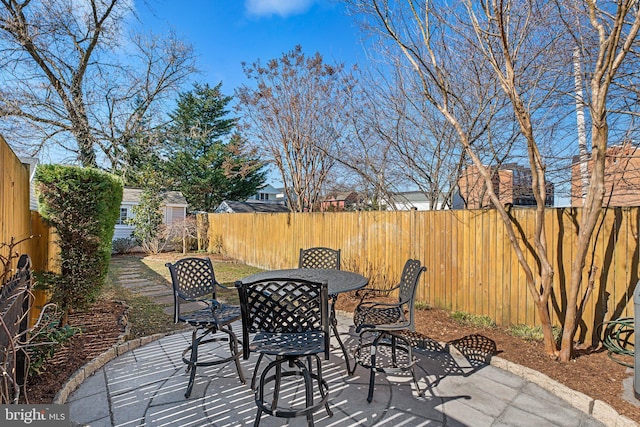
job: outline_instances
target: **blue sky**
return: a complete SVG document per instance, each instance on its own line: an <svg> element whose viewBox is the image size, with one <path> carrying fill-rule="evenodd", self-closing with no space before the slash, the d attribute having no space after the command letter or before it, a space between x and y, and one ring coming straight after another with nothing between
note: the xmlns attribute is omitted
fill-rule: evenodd
<svg viewBox="0 0 640 427"><path fill-rule="evenodd" d="M250 64L259 59L263 62L279 57L299 44L307 56L319 52L327 63L344 63L349 66L361 60L364 56L360 43L359 30L351 17L347 16L339 3L331 0L161 0L150 2L148 7L142 4L138 4L138 12L144 26L157 33L172 28L183 38L192 43L198 56L198 66L203 72L193 80L212 85L222 82L222 92L231 96L238 85L249 83L242 70L241 62Z"/></svg>

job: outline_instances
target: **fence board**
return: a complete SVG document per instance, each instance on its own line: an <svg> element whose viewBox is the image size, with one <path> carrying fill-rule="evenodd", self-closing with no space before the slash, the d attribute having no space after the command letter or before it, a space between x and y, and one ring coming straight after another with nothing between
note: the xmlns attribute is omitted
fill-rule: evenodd
<svg viewBox="0 0 640 427"><path fill-rule="evenodd" d="M217 236L222 236L224 253L253 265L268 269L296 267L300 247L325 246L342 249L343 269L364 273L377 287L396 283L406 258L418 258L429 268L421 280L417 294L418 302L448 309L489 316L502 325L523 323L535 326L539 321L533 300L526 286L524 271L517 260L501 219L495 210L466 211L293 213L287 214L209 214L209 231L210 251ZM599 272L591 298L586 306L580 336L588 344L594 339L593 330L602 319L630 315L632 311L631 295L638 279L638 223L640 208L603 209L603 223L586 263L597 265ZM568 209L547 209L545 213L547 244L554 271L554 292L551 309L553 322L557 324L566 306L566 296L562 290L568 284L572 258L574 254L581 210ZM518 240L525 250L526 259L535 266L535 258L527 245L533 246L533 234L535 230L535 211L531 209L513 209L511 213L519 227ZM583 291L589 276L585 273Z"/></svg>
<svg viewBox="0 0 640 427"><path fill-rule="evenodd" d="M19 254L29 254L35 271L48 269L49 261L49 246L51 246L51 237L47 227L42 222L37 213L32 214L29 205L30 185L28 168L13 152L4 139L0 135L0 242L9 243L13 237L17 241L31 236L44 235L39 238L35 237L20 244L15 249ZM4 256L8 255L7 248L2 248L0 252Z"/></svg>

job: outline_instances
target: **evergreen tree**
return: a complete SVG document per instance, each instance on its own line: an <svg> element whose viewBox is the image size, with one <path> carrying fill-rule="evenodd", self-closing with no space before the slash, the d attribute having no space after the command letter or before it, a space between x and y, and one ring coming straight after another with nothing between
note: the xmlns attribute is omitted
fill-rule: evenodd
<svg viewBox="0 0 640 427"><path fill-rule="evenodd" d="M165 241L163 233L163 216L160 209L162 202L162 187L160 174L155 170L150 167L140 175L146 179L140 198L140 203L132 208L133 216L126 220L128 224L134 226L134 237L145 253L160 253Z"/></svg>
<svg viewBox="0 0 640 427"><path fill-rule="evenodd" d="M167 147L167 174L172 180L173 187L180 190L189 204L191 210L212 212L224 200L243 200L256 193L264 183L266 173L263 169L264 164L257 159L252 153L248 153L244 141L236 134L231 135L236 125L236 120L228 117L227 107L232 98L221 93L221 83L212 88L207 85L195 84L191 91L180 94L176 110L171 116L172 120Z"/></svg>

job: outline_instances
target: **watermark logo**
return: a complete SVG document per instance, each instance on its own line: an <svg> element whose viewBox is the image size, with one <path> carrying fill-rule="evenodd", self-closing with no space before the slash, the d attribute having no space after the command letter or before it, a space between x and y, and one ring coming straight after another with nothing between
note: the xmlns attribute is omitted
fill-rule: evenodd
<svg viewBox="0 0 640 427"><path fill-rule="evenodd" d="M9 427L12 426L36 426L67 427L70 425L68 405L30 405L23 404L19 405L0 405L0 425Z"/></svg>

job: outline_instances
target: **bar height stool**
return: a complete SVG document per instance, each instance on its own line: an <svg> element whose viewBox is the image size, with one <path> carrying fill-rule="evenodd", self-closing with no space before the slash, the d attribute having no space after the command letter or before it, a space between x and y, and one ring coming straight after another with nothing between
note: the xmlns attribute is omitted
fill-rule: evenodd
<svg viewBox="0 0 640 427"><path fill-rule="evenodd" d="M191 258L180 259L173 264L169 263L165 264L168 268L171 274L174 298L174 323L183 322L194 327L191 343L183 352L182 359L187 366L186 370L190 375L185 397L189 398L193 387L197 367L211 366L228 363L234 360L241 383L246 383L240 362L239 342L230 324L241 319L240 307L221 303L216 298L216 287L227 288L216 281L212 263L209 258ZM230 353L229 357L218 357L204 361L198 360L198 350L200 345L222 341L228 342ZM188 302L201 302L207 306L194 312L182 313L181 305Z"/></svg>
<svg viewBox="0 0 640 427"><path fill-rule="evenodd" d="M367 401L372 402L375 383L375 372L390 373L402 371L410 371L416 387L421 394L414 370L414 366L417 361L413 355L411 340L405 332L414 330L414 304L417 285L421 274L427 269L417 260L410 259L405 263L399 284L393 288L385 290L365 289L361 300L354 310L354 324L359 335L359 344L355 351L355 358L356 362L350 376L354 371L358 364L370 370L370 377ZM396 289L399 295L397 302L385 302L366 299L371 296L377 294L388 294Z"/></svg>
<svg viewBox="0 0 640 427"><path fill-rule="evenodd" d="M260 363L265 355L274 359L262 370L255 394L255 399L258 410L253 426L258 426L263 412L276 417L291 418L305 415L309 426L313 426L313 413L323 406L330 417L333 414L327 402L329 389L327 381L322 377L322 364L319 355L323 353L326 361L329 357L329 324L327 283L320 283L297 279L282 278L261 280L248 283L236 282L241 303L243 331L243 354L245 359L249 358L251 352L260 353L254 372L251 388L255 388L255 382ZM280 394L282 379L293 376L303 378L305 395L304 406L293 400L282 401ZM314 379L317 384L319 399L314 398ZM312 369L314 360L316 365L315 373ZM253 333L253 340L249 340L249 335Z"/></svg>

